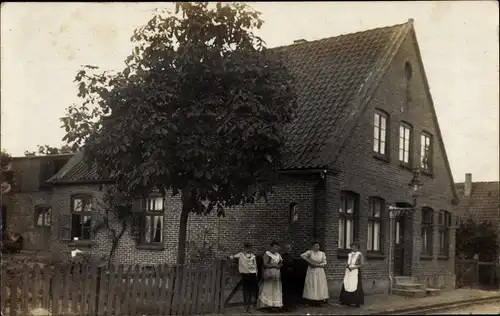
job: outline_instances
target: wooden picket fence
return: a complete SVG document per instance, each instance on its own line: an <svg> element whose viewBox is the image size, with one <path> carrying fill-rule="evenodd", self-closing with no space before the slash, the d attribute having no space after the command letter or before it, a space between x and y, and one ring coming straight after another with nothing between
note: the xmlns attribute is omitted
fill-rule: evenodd
<svg viewBox="0 0 500 316"><path fill-rule="evenodd" d="M130 316L143 315L197 315L211 313L222 313L224 308L224 274L225 266L223 262L216 262L205 267L171 266L162 265L153 267L130 266L126 267L122 265L106 267L71 265L61 265L41 267L37 264L30 266L23 266L18 270L2 271L1 294L1 309L4 316L30 315L30 310L40 307L47 309L54 315L126 315Z"/></svg>

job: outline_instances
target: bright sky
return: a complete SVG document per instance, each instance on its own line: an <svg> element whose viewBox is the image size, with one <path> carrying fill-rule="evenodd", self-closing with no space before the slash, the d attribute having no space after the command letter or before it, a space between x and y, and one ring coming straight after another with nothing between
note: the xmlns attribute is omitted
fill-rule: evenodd
<svg viewBox="0 0 500 316"><path fill-rule="evenodd" d="M378 27L402 23L413 17L424 63L455 181L462 182L467 171L473 173L473 181L499 181L499 88L498 3L494 1L464 1L392 2L294 2L290 3L258 2L249 4L261 12L266 23L259 33L270 47L289 44L298 39L313 40ZM62 145L63 130L59 120L67 106L77 101L74 77L82 64L93 64L105 69L121 70L125 58L131 51L130 37L136 27L147 22L154 7L172 8L172 4L160 3L3 3L1 9L1 67L2 147L15 156L22 155L26 149L35 150L37 144Z"/></svg>

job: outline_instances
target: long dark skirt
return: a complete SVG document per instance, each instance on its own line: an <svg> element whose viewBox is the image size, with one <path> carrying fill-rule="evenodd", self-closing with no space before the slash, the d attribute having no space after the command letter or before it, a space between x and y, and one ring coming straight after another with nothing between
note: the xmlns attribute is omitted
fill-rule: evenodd
<svg viewBox="0 0 500 316"><path fill-rule="evenodd" d="M358 272L358 278L357 287L356 291L352 292L349 292L345 291L344 285L342 282L342 287L340 295L340 303L343 305L354 305L359 306L364 304L364 293L362 285L362 274L360 269Z"/></svg>

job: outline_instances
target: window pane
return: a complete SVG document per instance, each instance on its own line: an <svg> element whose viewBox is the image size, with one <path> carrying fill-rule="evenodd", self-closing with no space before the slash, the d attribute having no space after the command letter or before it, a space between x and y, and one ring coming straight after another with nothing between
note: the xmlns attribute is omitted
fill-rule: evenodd
<svg viewBox="0 0 500 316"><path fill-rule="evenodd" d="M154 224L153 241L156 242L162 242L163 240L163 216L154 216Z"/></svg>
<svg viewBox="0 0 500 316"><path fill-rule="evenodd" d="M347 200L347 213L352 214L354 213L354 199L352 197L348 197Z"/></svg>
<svg viewBox="0 0 500 316"><path fill-rule="evenodd" d="M342 218L340 218L339 221L339 233L338 244L338 248L345 248L345 220Z"/></svg>
<svg viewBox="0 0 500 316"><path fill-rule="evenodd" d="M385 132L386 128L386 118L382 116L381 116L380 120L381 122L380 127L381 125L381 130L382 128ZM382 139L384 139L383 137Z"/></svg>
<svg viewBox="0 0 500 316"><path fill-rule="evenodd" d="M345 196L343 195L341 195L340 205L339 212L343 213L344 212L345 204Z"/></svg>
<svg viewBox="0 0 500 316"><path fill-rule="evenodd" d="M76 237L80 239L81 239L82 235L81 215L77 214L72 214L71 218L72 222L71 231L71 238L73 241L74 237Z"/></svg>
<svg viewBox="0 0 500 316"><path fill-rule="evenodd" d="M373 228L373 250L375 251L379 251L380 249L380 224L379 222L375 222Z"/></svg>
<svg viewBox="0 0 500 316"><path fill-rule="evenodd" d="M346 220L346 243L345 248L351 249L350 248L351 244L353 241L354 234L354 230L353 221L351 220Z"/></svg>
<svg viewBox="0 0 500 316"><path fill-rule="evenodd" d="M379 123L380 119L380 115L377 113L375 113L374 118L374 125L375 127L379 127L380 125Z"/></svg>
<svg viewBox="0 0 500 316"><path fill-rule="evenodd" d="M400 138L403 138L404 140L404 130L405 130L403 126L400 126L400 129L399 134Z"/></svg>
<svg viewBox="0 0 500 316"><path fill-rule="evenodd" d="M404 161L404 151L402 147L400 147L399 152L399 159L400 161Z"/></svg>
<svg viewBox="0 0 500 316"><path fill-rule="evenodd" d="M151 241L151 234L152 236L151 227L151 216L146 216L145 219L145 225L144 236L144 240L146 243L150 243ZM149 202L148 203L149 205Z"/></svg>
<svg viewBox="0 0 500 316"><path fill-rule="evenodd" d="M87 227L85 225L82 229L82 235L81 239L84 240L89 240L90 238L90 227Z"/></svg>
<svg viewBox="0 0 500 316"><path fill-rule="evenodd" d="M424 228L422 228L422 248L425 253L427 250L427 236L426 229Z"/></svg>
<svg viewBox="0 0 500 316"><path fill-rule="evenodd" d="M379 141L378 139L374 139L373 147L373 151L375 152L379 152Z"/></svg>
<svg viewBox="0 0 500 316"><path fill-rule="evenodd" d="M91 216L83 216L82 219L82 225L85 227L90 227L91 225Z"/></svg>
<svg viewBox="0 0 500 316"><path fill-rule="evenodd" d="M378 200L375 200L373 203L374 207L373 214L374 217L379 217L381 216L382 202Z"/></svg>
<svg viewBox="0 0 500 316"><path fill-rule="evenodd" d="M163 210L163 197L159 197L155 198L155 204L154 209L155 211L159 211Z"/></svg>
<svg viewBox="0 0 500 316"><path fill-rule="evenodd" d="M50 208L45 212L44 221L45 226L51 226L51 210Z"/></svg>
<svg viewBox="0 0 500 316"><path fill-rule="evenodd" d="M395 243L398 244L400 243L400 224L397 220L396 222L395 229Z"/></svg>
<svg viewBox="0 0 500 316"><path fill-rule="evenodd" d="M41 212L39 212L37 216L37 226L43 226L43 224L44 214Z"/></svg>
<svg viewBox="0 0 500 316"><path fill-rule="evenodd" d="M371 222L368 222L368 227L367 244L367 250L374 250L372 249L373 241L373 222L369 221Z"/></svg>
<svg viewBox="0 0 500 316"><path fill-rule="evenodd" d="M385 155L385 149L386 145L384 141L381 141L380 144L380 149L379 151L380 153Z"/></svg>
<svg viewBox="0 0 500 316"><path fill-rule="evenodd" d="M409 140L410 138L410 129L406 127L405 128L405 140Z"/></svg>
<svg viewBox="0 0 500 316"><path fill-rule="evenodd" d="M78 212L82 210L82 202L84 202L80 199L74 199L73 202L73 211Z"/></svg>
<svg viewBox="0 0 500 316"><path fill-rule="evenodd" d="M92 210L92 204L90 199L86 199L88 200L82 200L83 206L83 210L86 212L91 212Z"/></svg>

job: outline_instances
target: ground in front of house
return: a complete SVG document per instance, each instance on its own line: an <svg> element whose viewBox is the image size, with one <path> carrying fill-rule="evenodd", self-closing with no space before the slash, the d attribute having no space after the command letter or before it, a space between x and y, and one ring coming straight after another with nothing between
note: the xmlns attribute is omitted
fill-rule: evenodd
<svg viewBox="0 0 500 316"><path fill-rule="evenodd" d="M359 308L343 306L339 304L332 298L328 304L321 307L302 307L298 308L292 313L288 313L285 315L323 315L327 314L332 315L365 315L396 311L404 309L419 308L425 309L435 304L455 304L461 301L465 301L475 299L484 299L496 297L500 298L500 291L488 291L469 289L458 289L451 291L442 291L440 295L421 298L409 298L393 295L373 295L365 297L365 305ZM244 314L244 307L229 307L225 309L225 314L235 315L240 314ZM262 313L254 310L252 314L257 315ZM481 303L475 306L486 305L486 303Z"/></svg>
<svg viewBox="0 0 500 316"><path fill-rule="evenodd" d="M500 315L500 300L493 303L481 303L471 306L460 308L449 309L433 313L431 315L437 315L454 314L458 315L460 314L471 315L479 314Z"/></svg>

